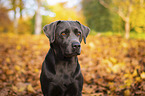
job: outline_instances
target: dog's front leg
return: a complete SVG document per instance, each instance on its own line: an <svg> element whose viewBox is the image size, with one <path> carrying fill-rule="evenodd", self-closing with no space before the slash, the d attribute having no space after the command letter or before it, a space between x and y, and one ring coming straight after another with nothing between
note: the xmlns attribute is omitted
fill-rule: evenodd
<svg viewBox="0 0 145 96"><path fill-rule="evenodd" d="M50 82L49 85L48 92L46 96L63 96L63 92L64 93L61 87L53 82Z"/></svg>
<svg viewBox="0 0 145 96"><path fill-rule="evenodd" d="M65 95L63 96L82 96L81 93L80 91L79 93L79 88L76 82L75 82L73 83L72 83L67 86L67 90L65 91Z"/></svg>

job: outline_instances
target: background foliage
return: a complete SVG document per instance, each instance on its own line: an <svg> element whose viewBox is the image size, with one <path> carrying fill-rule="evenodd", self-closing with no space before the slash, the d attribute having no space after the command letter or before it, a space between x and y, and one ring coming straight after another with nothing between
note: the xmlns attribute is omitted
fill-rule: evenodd
<svg viewBox="0 0 145 96"><path fill-rule="evenodd" d="M83 96L144 96L145 94L145 27L145 0L78 0L67 0L61 1L53 0L58 2L52 5L52 0L4 0L0 0L0 96L42 96L39 78L41 70L41 65L49 48L50 48L48 38L43 34L42 30L43 26L57 20L78 20L83 24L90 27L91 31L87 39L87 44L82 43L82 49L80 57L79 55L79 60L84 78ZM128 25L129 23L130 38L128 39L123 38L126 33L125 31L126 21L125 17L129 19ZM121 16L125 16L124 18Z"/></svg>
<svg viewBox="0 0 145 96"><path fill-rule="evenodd" d="M83 0L82 4L83 6L84 14L87 20L88 21L86 21L89 27L94 30L99 32L106 31L123 31L124 27L123 29L123 22L120 17L115 14L109 11L109 9L108 9L103 6L96 0ZM105 29L104 27L105 25Z"/></svg>
<svg viewBox="0 0 145 96"><path fill-rule="evenodd" d="M107 37L89 36L87 39L87 45L82 44L82 51L80 57L79 55L79 60L84 78L83 96L102 96L106 95L115 96L136 96L145 95L145 49L145 40L126 40L120 37ZM1 72L0 81L0 96L8 96L12 95L17 96L17 95L21 96L26 95L30 96L33 95L38 96L42 95L39 78L41 70L41 65L49 48L49 43L47 37L43 35L39 36L31 35L22 35L2 34L0 37L0 74ZM4 42L7 38L7 44Z"/></svg>

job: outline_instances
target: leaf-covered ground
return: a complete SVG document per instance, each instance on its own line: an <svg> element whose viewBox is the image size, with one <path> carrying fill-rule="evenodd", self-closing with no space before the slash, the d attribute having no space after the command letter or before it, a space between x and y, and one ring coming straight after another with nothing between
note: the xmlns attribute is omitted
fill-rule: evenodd
<svg viewBox="0 0 145 96"><path fill-rule="evenodd" d="M87 44L82 43L82 51L80 57L79 55L79 60L84 78L83 96L145 96L145 40L126 40L120 37L105 37L89 36L87 39ZM39 78L41 70L41 65L49 48L49 43L47 37L43 35L39 36L27 35L19 35L5 34L1 34L0 37L0 96L18 96L16 95L23 96L42 96L42 91L41 93Z"/></svg>

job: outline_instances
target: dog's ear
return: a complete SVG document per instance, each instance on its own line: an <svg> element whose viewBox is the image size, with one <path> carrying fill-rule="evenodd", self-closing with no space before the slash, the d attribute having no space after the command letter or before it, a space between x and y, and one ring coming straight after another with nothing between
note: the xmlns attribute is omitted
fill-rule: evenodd
<svg viewBox="0 0 145 96"><path fill-rule="evenodd" d="M62 21L58 20L60 21L56 21L44 26L43 29L43 30L45 34L49 39L50 43L53 43L55 40L55 36L56 26Z"/></svg>
<svg viewBox="0 0 145 96"><path fill-rule="evenodd" d="M83 25L78 21L76 21L80 26L81 29L83 34L84 42L86 45L86 38L88 35L90 31L91 30L87 27Z"/></svg>

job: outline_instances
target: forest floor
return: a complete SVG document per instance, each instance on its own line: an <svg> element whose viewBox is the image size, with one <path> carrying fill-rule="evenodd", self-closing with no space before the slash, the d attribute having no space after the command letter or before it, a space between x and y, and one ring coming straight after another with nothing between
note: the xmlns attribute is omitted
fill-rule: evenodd
<svg viewBox="0 0 145 96"><path fill-rule="evenodd" d="M78 56L84 78L83 96L145 96L145 40L141 40L131 39L127 40L123 38L118 36L103 37L95 35L97 36L88 36L87 40L87 44L82 43L82 48L81 55ZM47 37L43 35L38 36L30 35L19 35L5 34L1 34L0 37L0 96L42 96L39 78L41 70L41 66L46 54L49 49L49 42Z"/></svg>

